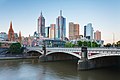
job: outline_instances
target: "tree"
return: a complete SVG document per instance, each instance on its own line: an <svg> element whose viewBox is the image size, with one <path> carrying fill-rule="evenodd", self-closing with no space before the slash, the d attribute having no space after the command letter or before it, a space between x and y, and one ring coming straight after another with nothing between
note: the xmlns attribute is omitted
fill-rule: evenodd
<svg viewBox="0 0 120 80"><path fill-rule="evenodd" d="M68 42L66 42L65 47L69 47L70 45L70 43Z"/></svg>
<svg viewBox="0 0 120 80"><path fill-rule="evenodd" d="M90 40L87 44L88 47L91 47L91 43Z"/></svg>
<svg viewBox="0 0 120 80"><path fill-rule="evenodd" d="M21 46L21 44L19 43L12 43L9 49L9 52L13 54L18 54L22 53Z"/></svg>
<svg viewBox="0 0 120 80"><path fill-rule="evenodd" d="M112 46L111 43L107 43L107 44L103 46L105 47L111 47Z"/></svg>
<svg viewBox="0 0 120 80"><path fill-rule="evenodd" d="M117 47L120 47L120 42L119 40L116 44Z"/></svg>
<svg viewBox="0 0 120 80"><path fill-rule="evenodd" d="M76 46L77 45L70 43L72 42L67 42L65 45L65 47L71 47L71 48Z"/></svg>
<svg viewBox="0 0 120 80"><path fill-rule="evenodd" d="M99 46L95 41L93 42L92 43L92 47L99 47Z"/></svg>
<svg viewBox="0 0 120 80"><path fill-rule="evenodd" d="M83 44L85 46L87 46L87 41L84 41Z"/></svg>
<svg viewBox="0 0 120 80"><path fill-rule="evenodd" d="M78 47L81 47L83 43L82 41L78 41L77 43Z"/></svg>

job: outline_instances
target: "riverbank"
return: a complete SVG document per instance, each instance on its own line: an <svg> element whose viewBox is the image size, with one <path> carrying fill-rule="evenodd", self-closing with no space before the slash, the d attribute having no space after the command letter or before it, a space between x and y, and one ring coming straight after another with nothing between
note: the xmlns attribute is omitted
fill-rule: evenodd
<svg viewBox="0 0 120 80"><path fill-rule="evenodd" d="M2 56L4 57L0 57L0 60L8 60L21 59L38 59L40 57L36 56L16 56L18 57L11 56L13 57L9 56L11 57L7 56L8 57Z"/></svg>

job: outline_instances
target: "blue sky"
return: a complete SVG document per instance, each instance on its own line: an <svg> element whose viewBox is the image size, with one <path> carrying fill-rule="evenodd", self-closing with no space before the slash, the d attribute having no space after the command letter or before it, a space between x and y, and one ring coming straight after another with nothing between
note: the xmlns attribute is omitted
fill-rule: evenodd
<svg viewBox="0 0 120 80"><path fill-rule="evenodd" d="M15 32L17 33L20 31L21 31L23 36L33 35L34 31L37 31L37 20L39 16L41 11L43 12L43 16L45 17L46 21L46 26L48 26L53 23L56 23L56 19L59 15L59 11L62 10L63 12L63 16L66 18L67 22L66 20L67 34L68 32L68 23L70 22L79 23L80 25L80 34L83 34L83 26L89 23L92 23L93 25L94 31L99 30L102 32L102 39L105 40L105 43L109 42L113 42L113 32L115 35L115 41L116 41L120 40L120 0L0 0L0 32L4 31L5 32L7 33L9 28L10 22L11 20L13 23L13 27Z"/></svg>

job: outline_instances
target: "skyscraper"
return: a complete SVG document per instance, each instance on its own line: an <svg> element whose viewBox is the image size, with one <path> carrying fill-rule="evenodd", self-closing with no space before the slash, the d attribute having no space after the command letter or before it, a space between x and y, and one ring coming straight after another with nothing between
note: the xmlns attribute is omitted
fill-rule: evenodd
<svg viewBox="0 0 120 80"><path fill-rule="evenodd" d="M79 24L75 24L72 22L70 22L69 25L69 39L71 40L80 38L79 37Z"/></svg>
<svg viewBox="0 0 120 80"><path fill-rule="evenodd" d="M97 40L101 40L101 32L97 30L94 34L94 39Z"/></svg>
<svg viewBox="0 0 120 80"><path fill-rule="evenodd" d="M8 40L8 34L7 36L6 32L0 32L0 40Z"/></svg>
<svg viewBox="0 0 120 80"><path fill-rule="evenodd" d="M42 11L41 14L39 18L38 19L38 34L41 36L45 37L45 19L42 14Z"/></svg>
<svg viewBox="0 0 120 80"><path fill-rule="evenodd" d="M88 39L93 39L93 28L91 23L89 23L85 26L84 27L84 37Z"/></svg>
<svg viewBox="0 0 120 80"><path fill-rule="evenodd" d="M62 10L60 10L60 16L58 16L58 18L56 20L56 39L60 39L63 40L66 36L66 17L65 19L62 15Z"/></svg>
<svg viewBox="0 0 120 80"><path fill-rule="evenodd" d="M10 27L8 33L8 40L10 41L14 41L15 40L14 31L12 27L12 22L10 22Z"/></svg>
<svg viewBox="0 0 120 80"><path fill-rule="evenodd" d="M50 27L48 26L49 27L45 27L45 37L48 38L49 38L50 31Z"/></svg>
<svg viewBox="0 0 120 80"><path fill-rule="evenodd" d="M50 27L50 37L51 39L55 39L55 27L56 25L55 24L51 24Z"/></svg>

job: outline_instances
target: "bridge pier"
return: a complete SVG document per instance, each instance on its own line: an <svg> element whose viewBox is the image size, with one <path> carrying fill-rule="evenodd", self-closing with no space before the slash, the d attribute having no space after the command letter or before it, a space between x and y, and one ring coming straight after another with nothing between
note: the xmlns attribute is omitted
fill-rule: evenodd
<svg viewBox="0 0 120 80"><path fill-rule="evenodd" d="M43 53L44 54L40 56L39 59L40 61L45 62L47 61L46 52L46 46L44 41L43 44L43 48L42 46Z"/></svg>
<svg viewBox="0 0 120 80"><path fill-rule="evenodd" d="M78 70L85 70L90 69L94 66L88 59L88 54L87 47L81 47L81 58L78 62Z"/></svg>
<svg viewBox="0 0 120 80"><path fill-rule="evenodd" d="M89 60L88 58L88 54L87 47L81 47L81 59L79 60L77 66L78 64L78 70L87 70L91 69L96 68L96 66L97 62L93 60Z"/></svg>
<svg viewBox="0 0 120 80"><path fill-rule="evenodd" d="M89 60L79 60L78 63L78 70L87 70L92 69L96 67L94 62L93 62Z"/></svg>

